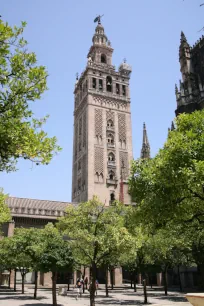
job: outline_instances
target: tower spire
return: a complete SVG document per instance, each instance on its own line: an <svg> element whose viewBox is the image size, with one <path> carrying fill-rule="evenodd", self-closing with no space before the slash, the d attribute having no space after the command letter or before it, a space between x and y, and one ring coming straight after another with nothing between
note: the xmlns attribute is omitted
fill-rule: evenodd
<svg viewBox="0 0 204 306"><path fill-rule="evenodd" d="M141 152L141 158L143 159L150 158L150 145L148 139L146 127L145 123L143 123L143 140Z"/></svg>

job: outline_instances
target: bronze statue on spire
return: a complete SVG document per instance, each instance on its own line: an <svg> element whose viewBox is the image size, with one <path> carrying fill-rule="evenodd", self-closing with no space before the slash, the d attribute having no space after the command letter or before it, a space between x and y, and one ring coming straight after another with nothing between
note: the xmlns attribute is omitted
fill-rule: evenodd
<svg viewBox="0 0 204 306"><path fill-rule="evenodd" d="M105 14L101 15L98 15L94 20L94 22L98 22L98 24L101 24L101 19L104 15Z"/></svg>

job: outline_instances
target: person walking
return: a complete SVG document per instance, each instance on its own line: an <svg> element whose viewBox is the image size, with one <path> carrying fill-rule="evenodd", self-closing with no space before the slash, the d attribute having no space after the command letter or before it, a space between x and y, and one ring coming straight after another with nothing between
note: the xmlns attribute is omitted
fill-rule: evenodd
<svg viewBox="0 0 204 306"><path fill-rule="evenodd" d="M82 279L78 278L76 283L77 293L76 300L78 300L79 295L81 298L82 294L83 279L81 278Z"/></svg>

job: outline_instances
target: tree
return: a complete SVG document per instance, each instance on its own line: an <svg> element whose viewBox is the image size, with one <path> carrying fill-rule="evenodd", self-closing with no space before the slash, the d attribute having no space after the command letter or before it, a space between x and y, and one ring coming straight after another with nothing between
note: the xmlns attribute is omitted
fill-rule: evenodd
<svg viewBox="0 0 204 306"><path fill-rule="evenodd" d="M28 228L30 229L24 228L17 228L16 230L15 228L14 238L20 240L23 254L26 258L29 258L29 268L33 271L35 272L35 278L34 297L36 300L37 296L37 288L38 282L37 284L38 276L38 272L40 269L39 265L43 250L41 246L41 240L42 242L41 234L42 230L35 228Z"/></svg>
<svg viewBox="0 0 204 306"><path fill-rule="evenodd" d="M56 144L56 137L48 138L46 133L42 129L42 125L46 122L47 116L41 119L36 119L32 110L32 104L35 100L40 99L42 95L47 88L47 79L48 75L44 66L37 66L37 59L35 53L27 51L27 42L22 36L26 23L23 21L21 27L11 27L0 19L0 86L1 84L0 96L0 171L11 171L16 169L15 164L19 158L29 159L37 164L48 164L52 158L53 154L57 153L60 149Z"/></svg>
<svg viewBox="0 0 204 306"><path fill-rule="evenodd" d="M30 257L26 254L25 253L25 249L24 249L26 244L25 237L21 235L17 234L15 235L11 237L5 237L1 242L1 256L3 260L2 264L4 268L6 268L10 270L12 269L16 269L20 270L21 275L22 279L22 294L24 294L24 284L26 272L27 274L32 265L32 261Z"/></svg>
<svg viewBox="0 0 204 306"><path fill-rule="evenodd" d="M204 262L200 257L203 248L204 214L204 118L204 110L195 112L191 114L184 114L180 115L175 119L176 129L170 132L167 140L164 146L154 158L150 160L137 160L132 163L132 174L129 182L131 194L137 203L137 209L134 217L141 222L156 229L165 228L170 224L178 229L178 234L188 237L194 247L193 257L198 265L198 271L202 271L201 282L204 286Z"/></svg>
<svg viewBox="0 0 204 306"><path fill-rule="evenodd" d="M7 196L3 194L3 190L1 188L0 191L0 234L1 232L1 228L2 224L10 221L11 219L10 211L8 207L5 202L5 200Z"/></svg>
<svg viewBox="0 0 204 306"><path fill-rule="evenodd" d="M95 306L95 289L96 273L97 267L101 267L102 264L113 256L115 258L119 257L120 252L126 251L131 244L131 237L124 225L124 215L125 206L117 203L111 207L107 207L99 201L99 200L96 196L91 200L81 204L77 207L71 206L67 208L65 217L59 219L58 227L62 231L69 237L75 260L81 265L90 266L91 272L90 301L90 306Z"/></svg>
<svg viewBox="0 0 204 306"><path fill-rule="evenodd" d="M52 272L52 288L53 306L57 306L56 286L57 276L57 272L68 270L73 270L74 264L74 260L72 256L72 252L68 241L64 241L61 234L59 232L52 224L48 224L44 229L40 230L39 234L40 238L40 242L37 248L41 249L41 254L38 265L40 271L45 272Z"/></svg>

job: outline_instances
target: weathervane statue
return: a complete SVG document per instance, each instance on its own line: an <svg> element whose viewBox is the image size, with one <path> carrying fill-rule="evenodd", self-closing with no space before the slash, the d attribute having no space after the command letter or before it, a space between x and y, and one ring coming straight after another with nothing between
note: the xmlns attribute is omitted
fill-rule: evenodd
<svg viewBox="0 0 204 306"><path fill-rule="evenodd" d="M101 19L104 15L105 14L101 15L98 15L94 20L94 22L98 22L98 24L101 24Z"/></svg>

